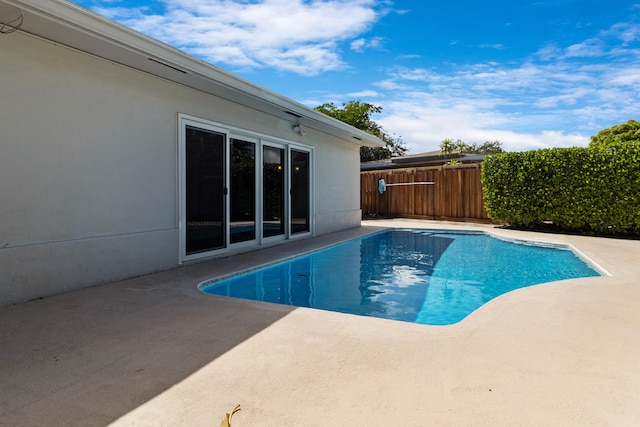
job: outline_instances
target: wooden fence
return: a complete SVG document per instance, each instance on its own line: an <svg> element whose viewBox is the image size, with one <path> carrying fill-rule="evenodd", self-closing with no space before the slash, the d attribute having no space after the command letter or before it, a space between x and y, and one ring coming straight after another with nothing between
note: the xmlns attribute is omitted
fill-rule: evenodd
<svg viewBox="0 0 640 427"><path fill-rule="evenodd" d="M480 164L467 165L426 167L361 172L361 208L364 216L399 217L430 219L489 221L484 205ZM378 193L379 179L384 179L386 184L425 182L434 182L434 185L413 185L389 186L383 194Z"/></svg>

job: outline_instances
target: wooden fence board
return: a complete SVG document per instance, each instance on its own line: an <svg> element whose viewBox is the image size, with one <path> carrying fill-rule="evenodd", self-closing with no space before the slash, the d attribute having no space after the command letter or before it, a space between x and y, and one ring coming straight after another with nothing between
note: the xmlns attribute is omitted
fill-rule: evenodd
<svg viewBox="0 0 640 427"><path fill-rule="evenodd" d="M489 220L483 202L480 165L468 165L428 167L361 172L361 208L364 216L403 217L464 220ZM387 187L383 195L378 192L379 179L384 179L386 184L425 182L433 181L435 185L412 185Z"/></svg>

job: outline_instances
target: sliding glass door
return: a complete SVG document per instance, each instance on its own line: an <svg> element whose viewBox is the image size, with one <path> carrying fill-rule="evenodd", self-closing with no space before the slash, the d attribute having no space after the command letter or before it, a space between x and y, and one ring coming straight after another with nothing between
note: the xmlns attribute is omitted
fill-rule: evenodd
<svg viewBox="0 0 640 427"><path fill-rule="evenodd" d="M180 115L179 154L179 259L181 263L204 258L275 240L299 237L312 233L313 224L312 167L313 161L312 148L238 129L231 129L223 125L185 115Z"/></svg>
<svg viewBox="0 0 640 427"><path fill-rule="evenodd" d="M256 143L232 138L230 153L230 240L231 244L256 240Z"/></svg>
<svg viewBox="0 0 640 427"><path fill-rule="evenodd" d="M290 200L291 208L291 234L305 233L310 231L310 152L292 149L290 150L291 164L290 172L291 180L291 196Z"/></svg>
<svg viewBox="0 0 640 427"><path fill-rule="evenodd" d="M226 139L225 134L209 130L186 126L185 132L186 188L186 255L215 250L226 246L225 199L225 151Z"/></svg>
<svg viewBox="0 0 640 427"><path fill-rule="evenodd" d="M263 145L263 171L262 176L263 184L262 188L263 196L263 237L266 238L285 234L285 149L279 147Z"/></svg>

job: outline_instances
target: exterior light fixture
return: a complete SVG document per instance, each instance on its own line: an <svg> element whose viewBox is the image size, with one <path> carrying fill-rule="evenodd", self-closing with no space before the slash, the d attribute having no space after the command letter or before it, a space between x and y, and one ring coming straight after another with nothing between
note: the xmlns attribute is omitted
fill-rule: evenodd
<svg viewBox="0 0 640 427"><path fill-rule="evenodd" d="M306 134L306 133L300 124L294 124L292 127L293 131L297 133L301 136L305 136Z"/></svg>

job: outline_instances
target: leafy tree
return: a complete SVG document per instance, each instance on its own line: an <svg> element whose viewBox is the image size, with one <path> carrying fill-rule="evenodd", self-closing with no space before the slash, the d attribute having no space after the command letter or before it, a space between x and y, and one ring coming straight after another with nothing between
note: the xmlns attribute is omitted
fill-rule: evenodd
<svg viewBox="0 0 640 427"><path fill-rule="evenodd" d="M466 151L468 147L468 145L459 139L455 141L447 138L441 142L440 147L440 153L443 154L462 153ZM447 165L457 165L461 163L458 159L452 159L447 162Z"/></svg>
<svg viewBox="0 0 640 427"><path fill-rule="evenodd" d="M377 106L359 101L352 100L346 103L342 103L342 107L338 107L333 103L324 103L314 109L375 136L385 142L385 147L361 147L360 152L360 158L361 162L385 159L395 156L402 156L406 154L407 149L400 137L390 136L379 124L372 120L371 115L382 112L382 107Z"/></svg>
<svg viewBox="0 0 640 427"><path fill-rule="evenodd" d="M443 154L460 153L479 154L490 155L504 152L501 141L487 141L482 144L473 143L471 144L467 144L463 141L459 139L455 141L451 139L444 139L440 145L440 152Z"/></svg>
<svg viewBox="0 0 640 427"><path fill-rule="evenodd" d="M486 141L480 145L472 143L465 152L470 153L488 155L496 154L504 152L501 141L496 140L494 141Z"/></svg>
<svg viewBox="0 0 640 427"><path fill-rule="evenodd" d="M623 124L615 125L609 128L604 129L598 132L597 136L591 136L590 147L607 147L623 145L640 144L640 122L634 120L630 120Z"/></svg>
<svg viewBox="0 0 640 427"><path fill-rule="evenodd" d="M468 145L466 143L459 139L455 141L451 139L447 138L441 142L440 146L440 150L441 154L447 154L467 152Z"/></svg>

